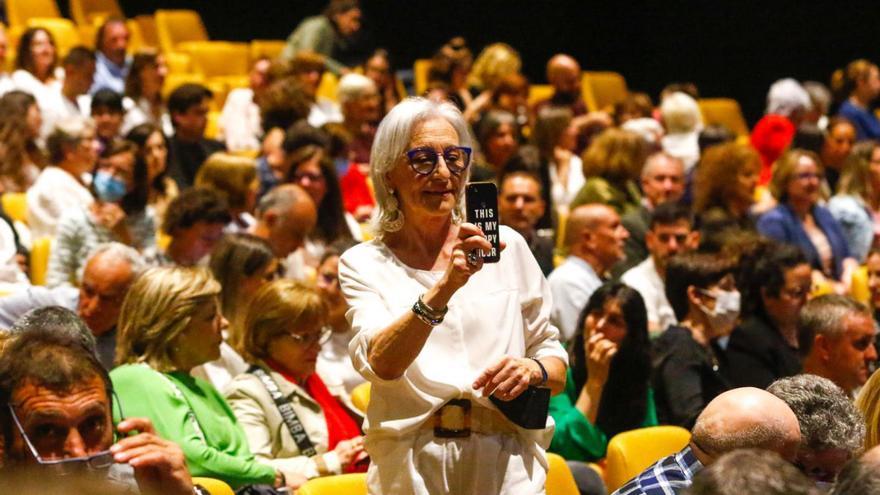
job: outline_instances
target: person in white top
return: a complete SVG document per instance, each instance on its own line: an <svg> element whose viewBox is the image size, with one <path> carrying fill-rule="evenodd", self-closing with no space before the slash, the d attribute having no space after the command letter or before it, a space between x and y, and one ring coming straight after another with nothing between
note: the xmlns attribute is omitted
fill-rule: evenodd
<svg viewBox="0 0 880 495"><path fill-rule="evenodd" d="M253 65L249 74L249 87L233 89L228 95L219 118L219 131L218 140L225 142L228 151L253 150L259 150L261 146L261 138L263 134L260 109L257 103L261 94L269 85L271 81L269 73L271 62L268 58L264 57L257 60Z"/></svg>
<svg viewBox="0 0 880 495"><path fill-rule="evenodd" d="M0 96L11 90L15 87L9 74L5 70L6 66L6 56L8 48L8 40L6 30L1 24L0 26Z"/></svg>
<svg viewBox="0 0 880 495"><path fill-rule="evenodd" d="M550 184L545 186L550 188L553 207L561 214L567 214L569 210L569 205L585 183L582 161L574 152L577 147L577 127L573 122L572 111L566 107L548 106L539 111L533 132L533 141L540 151L542 160L548 164Z"/></svg>
<svg viewBox="0 0 880 495"><path fill-rule="evenodd" d="M88 92L93 80L95 69L95 56L93 51L83 46L76 46L70 50L63 60L62 65L65 75L61 90L61 106L54 109L54 112L43 112L43 124L52 129L57 121L76 117L89 117L91 102Z"/></svg>
<svg viewBox="0 0 880 495"><path fill-rule="evenodd" d="M686 172L690 171L696 164L700 157L700 150L698 140L703 127L701 111L696 100L683 92L676 92L664 97L660 107L661 118L667 134L661 139L661 144L664 151L681 160L685 167Z"/></svg>
<svg viewBox="0 0 880 495"><path fill-rule="evenodd" d="M316 53L302 52L291 58L290 65L291 74L300 83L312 102L307 122L314 127L320 127L327 123L343 122L343 116L338 105L332 101L316 95L326 68L324 58Z"/></svg>
<svg viewBox="0 0 880 495"><path fill-rule="evenodd" d="M58 114L63 106L61 90L62 84L56 75L57 63L57 53L56 46L51 34L45 28L29 28L24 32L19 40L16 62L16 68L11 77L15 88L30 93L36 98L39 108L43 114ZM51 124L45 119L41 132L41 136L44 140L52 130Z"/></svg>
<svg viewBox="0 0 880 495"><path fill-rule="evenodd" d="M47 147L52 165L43 170L34 184L27 192L28 221L33 237L54 236L58 220L64 212L90 205L95 200L89 189L90 179L89 174L93 169L97 160L100 144L96 138L94 125L90 120L75 117L58 122L47 140Z"/></svg>
<svg viewBox="0 0 880 495"><path fill-rule="evenodd" d="M128 75L126 79L123 103L126 112L122 126L122 133L126 134L132 129L143 123L151 123L160 127L166 136L171 136L174 131L168 111L162 95L162 90L167 72L164 56L153 52L141 52L134 55Z"/></svg>
<svg viewBox="0 0 880 495"><path fill-rule="evenodd" d="M676 202L667 202L657 206L652 210L649 223L650 227L646 234L645 238L650 256L640 263L623 274L620 280L638 291L644 299L648 315L649 332L655 336L670 326L678 323L673 310L666 296L665 287L665 271L666 261L674 255L695 250L699 246L700 232L693 229L693 218L688 208Z"/></svg>
<svg viewBox="0 0 880 495"><path fill-rule="evenodd" d="M372 461L368 471L368 493L544 494L547 466L545 451L553 432L552 420L548 419L544 429L524 430L502 415L489 397L508 402L517 398L531 386L548 387L556 394L564 387L567 356L549 319L552 303L549 288L522 237L507 227L500 227L501 242L506 244L498 263L485 264L475 250L492 248L477 226L463 221L463 198L473 142L461 113L450 103L439 103L421 98L408 98L392 109L378 128L369 171L377 193L376 238L346 251L339 262L339 282L351 308L347 314L355 334L349 349L355 368L373 385L365 425L367 451Z"/></svg>

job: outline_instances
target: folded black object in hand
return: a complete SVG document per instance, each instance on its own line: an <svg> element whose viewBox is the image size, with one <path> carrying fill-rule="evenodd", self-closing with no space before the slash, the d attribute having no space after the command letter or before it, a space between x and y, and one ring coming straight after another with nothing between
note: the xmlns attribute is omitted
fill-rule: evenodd
<svg viewBox="0 0 880 495"><path fill-rule="evenodd" d="M489 397L493 404L513 423L525 429L544 429L549 411L550 389L545 387L528 386L527 390L511 401L503 401L493 395Z"/></svg>

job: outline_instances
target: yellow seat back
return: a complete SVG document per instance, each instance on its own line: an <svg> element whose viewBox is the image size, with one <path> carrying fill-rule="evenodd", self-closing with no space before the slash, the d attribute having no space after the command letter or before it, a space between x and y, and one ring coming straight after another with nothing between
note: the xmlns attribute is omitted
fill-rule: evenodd
<svg viewBox="0 0 880 495"><path fill-rule="evenodd" d="M249 71L250 48L249 44L217 41L203 41L199 42L186 42L177 44L177 51L189 54L193 70L206 78L225 76L247 76Z"/></svg>
<svg viewBox="0 0 880 495"><path fill-rule="evenodd" d="M612 111L614 105L625 100L628 94L628 88L624 77L620 74L616 72L606 71L585 71L582 75L582 93L584 101L589 111Z"/></svg>
<svg viewBox="0 0 880 495"><path fill-rule="evenodd" d="M339 78L335 75L328 71L325 71L322 76L316 95L320 98L324 98L333 101L337 101L337 93Z"/></svg>
<svg viewBox="0 0 880 495"><path fill-rule="evenodd" d="M70 0L69 4L71 17L79 25L101 23L105 20L112 17L117 18L124 18L124 14L117 0Z"/></svg>
<svg viewBox="0 0 880 495"><path fill-rule="evenodd" d="M62 18L55 0L5 0L7 15L7 20L10 27L24 27L30 18Z"/></svg>
<svg viewBox="0 0 880 495"><path fill-rule="evenodd" d="M0 198L4 212L13 220L27 224L27 210L26 193L5 193Z"/></svg>
<svg viewBox="0 0 880 495"><path fill-rule="evenodd" d="M554 93L554 89L552 85L540 85L534 84L529 87L528 104L530 107L541 101L551 98Z"/></svg>
<svg viewBox="0 0 880 495"><path fill-rule="evenodd" d="M547 453L549 467L546 484L546 495L580 495L574 478L565 460L557 454L551 453Z"/></svg>
<svg viewBox="0 0 880 495"><path fill-rule="evenodd" d="M48 237L41 237L33 241L32 248L30 254L30 277L32 285L45 285L51 249L52 238Z"/></svg>
<svg viewBox="0 0 880 495"><path fill-rule="evenodd" d="M234 495L234 492L228 484L218 479L198 477L193 477L192 479L193 483L205 488L211 495Z"/></svg>
<svg viewBox="0 0 880 495"><path fill-rule="evenodd" d="M367 495L366 473L357 473L355 474L347 474L317 478L311 480L299 488L296 493L298 495Z"/></svg>
<svg viewBox="0 0 880 495"><path fill-rule="evenodd" d="M160 49L164 52L175 51L177 44L185 42L200 41L208 41L209 37L199 14L194 10L170 10L160 9L155 11L155 20Z"/></svg>
<svg viewBox="0 0 880 495"><path fill-rule="evenodd" d="M863 304L870 305L871 295L868 280L868 275L867 266L861 266L853 272L851 283L851 295L854 299Z"/></svg>
<svg viewBox="0 0 880 495"><path fill-rule="evenodd" d="M136 16L133 20L136 22L139 27L140 34L143 47L159 48L159 38L155 18L151 15L144 14Z"/></svg>
<svg viewBox="0 0 880 495"><path fill-rule="evenodd" d="M729 98L700 98L698 103L702 116L704 125L720 125L725 127L738 136L747 136L749 132L747 124L743 116L741 108L739 104L736 100Z"/></svg>
<svg viewBox="0 0 880 495"><path fill-rule="evenodd" d="M29 28L40 27L45 29L53 36L59 59L63 58L71 48L82 44L79 30L70 20L62 18L43 17L28 19L26 26Z"/></svg>
<svg viewBox="0 0 880 495"><path fill-rule="evenodd" d="M675 426L660 426L656 427L643 428L618 434L612 438L608 445L605 482L609 494L639 474L652 464L664 457L671 455L683 449L690 442L690 432L683 428Z"/></svg>
<svg viewBox="0 0 880 495"><path fill-rule="evenodd" d="M250 56L252 61L256 61L262 57L266 57L272 60L278 59L280 56L286 44L285 40L252 40L250 43Z"/></svg>
<svg viewBox="0 0 880 495"><path fill-rule="evenodd" d="M428 88L428 78L430 69L432 65L432 59L417 59L414 63L414 78L413 82L414 86L415 96L422 96Z"/></svg>
<svg viewBox="0 0 880 495"><path fill-rule="evenodd" d="M352 404L360 410L366 412L369 403L371 390L371 386L369 382L366 382L357 386L352 390L351 397Z"/></svg>

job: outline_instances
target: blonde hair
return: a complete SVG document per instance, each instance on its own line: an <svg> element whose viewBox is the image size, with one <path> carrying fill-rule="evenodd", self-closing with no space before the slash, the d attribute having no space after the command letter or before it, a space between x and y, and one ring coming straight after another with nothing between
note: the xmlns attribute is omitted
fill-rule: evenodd
<svg viewBox="0 0 880 495"><path fill-rule="evenodd" d="M866 451L880 444L880 373L874 373L865 384L860 391L855 401L855 406L862 414L864 418L866 427L865 436L865 451Z"/></svg>
<svg viewBox="0 0 880 495"><path fill-rule="evenodd" d="M521 66L521 58L517 51L509 45L500 42L488 45L481 51L474 63L468 78L468 84L486 90L493 90L505 76L519 73Z"/></svg>
<svg viewBox="0 0 880 495"><path fill-rule="evenodd" d="M586 178L598 176L604 178L610 182L620 184L624 183L628 180L638 180L648 155L648 146L642 137L632 132L611 128L601 133L590 145L582 155L583 169L583 174Z"/></svg>
<svg viewBox="0 0 880 495"><path fill-rule="evenodd" d="M845 161L838 184L838 193L856 196L866 201L874 193L871 178L871 162L874 152L880 145L876 140L867 140L859 143L854 146L850 154Z"/></svg>
<svg viewBox="0 0 880 495"><path fill-rule="evenodd" d="M250 158L220 152L212 154L199 169L195 178L195 187L201 187L218 192L226 201L230 209L237 210L245 210L247 205L247 199L253 185L257 178L256 161Z"/></svg>
<svg viewBox="0 0 880 495"><path fill-rule="evenodd" d="M126 296L120 311L116 353L116 364L145 363L158 372L175 371L171 342L188 327L194 314L202 304L216 298L220 293L220 285L205 268L178 267L159 267L147 270L133 283Z"/></svg>
<svg viewBox="0 0 880 495"><path fill-rule="evenodd" d="M772 176L768 188L771 194L777 201L782 202L787 201L787 189L795 175L800 159L806 157L812 160L820 171L823 169L821 161L817 154L811 151L800 149L793 149L783 154L774 164L772 170Z"/></svg>
<svg viewBox="0 0 880 495"><path fill-rule="evenodd" d="M267 356L267 350L271 341L278 336L288 333L297 328L323 326L326 322L328 310L327 304L315 287L298 281L288 280L278 280L263 286L254 297L249 306L245 317L241 345L236 349L245 360L252 363Z"/></svg>
<svg viewBox="0 0 880 495"><path fill-rule="evenodd" d="M831 89L835 97L838 101L842 101L849 97L856 88L858 81L868 78L872 69L876 69L877 65L870 61L865 59L858 59L849 63L845 68L834 71L831 77Z"/></svg>

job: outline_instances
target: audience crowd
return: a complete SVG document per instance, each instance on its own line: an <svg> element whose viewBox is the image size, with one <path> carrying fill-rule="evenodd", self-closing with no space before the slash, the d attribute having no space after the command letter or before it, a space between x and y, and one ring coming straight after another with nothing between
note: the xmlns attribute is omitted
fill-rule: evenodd
<svg viewBox="0 0 880 495"><path fill-rule="evenodd" d="M823 83L783 78L768 87L766 113L747 136L703 120L695 83L670 83L656 99L635 91L608 108L587 108L579 62L563 52L546 61L547 98L534 100L517 51L505 43L488 44L476 57L463 37L452 38L432 55L424 93L408 97L387 51L364 52L358 1L332 0L324 14L301 21L278 60L254 60L248 85L227 96L215 131L208 126L214 93L203 84L185 83L164 94L166 59L155 52L131 53L125 20L109 17L97 32L96 50L74 46L62 58L48 29L30 28L20 36L13 73L0 78L0 194L25 196L26 219L0 211L0 486L27 486L43 474L102 473L82 479L122 493L175 495L202 491L198 478L218 478L240 493L292 493L312 478L370 471L372 493L437 493L454 481L425 474L421 450L464 464L484 459L419 443L445 432L449 405L466 396L475 432L530 439L499 445L469 440L483 454L520 459L499 469L504 484L484 473L462 481L476 493L531 493L543 484L543 475L524 481L515 473L547 470L543 450L563 456L583 494L880 494L880 382L877 332L880 312L880 122L874 110L880 91L879 66L867 60L851 61ZM690 442L621 486L605 486L605 457L616 434L662 424L688 429ZM488 249L482 231L463 219L462 190L469 180L497 185L503 262L483 268L468 249ZM552 389L545 437L521 428L475 396L510 401L535 384ZM30 285L37 242L51 242L44 285ZM335 100L317 94L325 71L340 77ZM363 411L351 399L370 382L374 401Z"/></svg>

